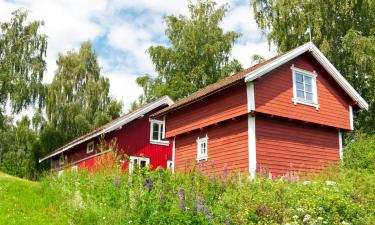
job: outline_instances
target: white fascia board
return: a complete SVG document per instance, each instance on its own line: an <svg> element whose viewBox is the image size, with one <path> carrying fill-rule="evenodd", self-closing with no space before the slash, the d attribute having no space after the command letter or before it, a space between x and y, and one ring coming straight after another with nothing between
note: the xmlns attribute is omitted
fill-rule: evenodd
<svg viewBox="0 0 375 225"><path fill-rule="evenodd" d="M288 52L284 55L281 56L277 59L247 74L245 78L245 82L250 82L256 79L278 67L300 55L310 50L312 54L318 61L345 91L354 101L356 101L361 108L368 110L368 104L340 73L330 62L323 54L311 41L305 44Z"/></svg>
<svg viewBox="0 0 375 225"><path fill-rule="evenodd" d="M117 129L130 122L147 113L152 110L165 104L169 106L173 104L174 102L167 96L165 96L160 99L141 110L136 113L132 114L128 117L126 117L114 124L109 127L104 129L97 133L91 135L81 140L76 142L71 145L67 146L59 151L45 157L41 159L39 159L39 163L47 159L62 153L71 148L103 134L110 132Z"/></svg>

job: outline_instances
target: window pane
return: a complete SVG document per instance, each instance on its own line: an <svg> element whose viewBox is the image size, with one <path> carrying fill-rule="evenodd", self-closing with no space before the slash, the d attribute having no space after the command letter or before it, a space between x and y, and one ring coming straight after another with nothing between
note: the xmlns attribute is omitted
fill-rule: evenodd
<svg viewBox="0 0 375 225"><path fill-rule="evenodd" d="M146 161L145 160L141 160L140 163L140 167L142 167L142 168L146 166Z"/></svg>
<svg viewBox="0 0 375 225"><path fill-rule="evenodd" d="M306 93L306 100L311 101L313 101L313 94L311 93Z"/></svg>
<svg viewBox="0 0 375 225"><path fill-rule="evenodd" d="M160 140L162 140L164 135L163 133L164 131L164 124L160 124Z"/></svg>
<svg viewBox="0 0 375 225"><path fill-rule="evenodd" d="M303 91L304 90L303 83L301 83L297 82L296 84L297 90L302 90Z"/></svg>
<svg viewBox="0 0 375 225"><path fill-rule="evenodd" d="M311 93L312 93L312 86L308 84L306 84L305 87L306 88L305 91Z"/></svg>
<svg viewBox="0 0 375 225"><path fill-rule="evenodd" d="M298 73L296 73L296 80L297 82L301 82L302 84L303 80L303 75L302 75Z"/></svg>
<svg viewBox="0 0 375 225"><path fill-rule="evenodd" d="M299 90L297 90L297 98L305 99L304 98L304 92Z"/></svg>
<svg viewBox="0 0 375 225"><path fill-rule="evenodd" d="M312 78L307 76L304 76L305 82L307 84L311 85L312 83Z"/></svg>
<svg viewBox="0 0 375 225"><path fill-rule="evenodd" d="M153 130L152 135L152 140L159 140L159 124L155 123L154 122L152 126Z"/></svg>

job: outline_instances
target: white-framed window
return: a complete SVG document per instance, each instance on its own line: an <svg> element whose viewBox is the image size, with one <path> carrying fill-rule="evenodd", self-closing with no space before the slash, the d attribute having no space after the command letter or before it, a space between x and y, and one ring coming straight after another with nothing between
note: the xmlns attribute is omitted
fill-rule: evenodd
<svg viewBox="0 0 375 225"><path fill-rule="evenodd" d="M169 145L169 141L164 140L165 136L165 123L164 121L156 120L150 120L150 143L154 144Z"/></svg>
<svg viewBox="0 0 375 225"><path fill-rule="evenodd" d="M92 153L94 150L94 141L90 141L92 142L87 143L87 153Z"/></svg>
<svg viewBox="0 0 375 225"><path fill-rule="evenodd" d="M71 167L71 172L77 172L78 171L78 167L79 166L75 165Z"/></svg>
<svg viewBox="0 0 375 225"><path fill-rule="evenodd" d="M167 169L168 169L172 170L173 168L173 161L171 160L167 160Z"/></svg>
<svg viewBox="0 0 375 225"><path fill-rule="evenodd" d="M61 155L59 158L59 164L60 166L64 165L65 161L64 155Z"/></svg>
<svg viewBox="0 0 375 225"><path fill-rule="evenodd" d="M63 176L64 172L64 170L59 170L58 173L58 177L59 177Z"/></svg>
<svg viewBox="0 0 375 225"><path fill-rule="evenodd" d="M129 168L129 172L132 173L137 166L141 168L145 167L150 164L150 159L148 158L137 156L130 156Z"/></svg>
<svg viewBox="0 0 375 225"><path fill-rule="evenodd" d="M197 140L197 161L202 160L207 160L208 158L208 136L206 135L205 137L201 138L198 137Z"/></svg>
<svg viewBox="0 0 375 225"><path fill-rule="evenodd" d="M292 100L295 105L298 103L307 105L315 107L318 111L319 107L317 93L317 84L316 80L317 76L316 72L314 70L313 72L297 68L292 65L291 70L292 68L293 80L293 98Z"/></svg>

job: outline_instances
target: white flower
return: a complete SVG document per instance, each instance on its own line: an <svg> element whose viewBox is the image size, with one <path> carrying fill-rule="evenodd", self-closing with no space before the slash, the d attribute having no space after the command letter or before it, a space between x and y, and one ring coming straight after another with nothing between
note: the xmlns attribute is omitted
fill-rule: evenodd
<svg viewBox="0 0 375 225"><path fill-rule="evenodd" d="M329 181L329 180L325 182L327 186L328 185L331 186L336 185L336 182L332 181Z"/></svg>
<svg viewBox="0 0 375 225"><path fill-rule="evenodd" d="M299 218L298 215L294 215L293 218L295 220Z"/></svg>
<svg viewBox="0 0 375 225"><path fill-rule="evenodd" d="M325 209L323 207L319 207L318 209L319 211L323 211Z"/></svg>
<svg viewBox="0 0 375 225"><path fill-rule="evenodd" d="M300 212L304 210L301 208L297 208L297 212L298 211Z"/></svg>
<svg viewBox="0 0 375 225"><path fill-rule="evenodd" d="M289 223L285 223L285 225L292 225Z"/></svg>
<svg viewBox="0 0 375 225"><path fill-rule="evenodd" d="M317 219L319 220L323 220L324 218L319 216Z"/></svg>
<svg viewBox="0 0 375 225"><path fill-rule="evenodd" d="M327 221L323 221L323 224L328 224L328 222Z"/></svg>
<svg viewBox="0 0 375 225"><path fill-rule="evenodd" d="M311 215L307 214L306 214L303 219L303 223L304 222L308 221L311 217Z"/></svg>
<svg viewBox="0 0 375 225"><path fill-rule="evenodd" d="M304 185L308 185L312 182L310 181L304 181L303 183Z"/></svg>
<svg viewBox="0 0 375 225"><path fill-rule="evenodd" d="M345 225L349 225L351 224L345 221L342 221L342 224Z"/></svg>
<svg viewBox="0 0 375 225"><path fill-rule="evenodd" d="M105 218L107 217L103 217L103 220L107 219Z"/></svg>
<svg viewBox="0 0 375 225"><path fill-rule="evenodd" d="M131 224L132 223L131 219L129 222L128 220L128 224Z"/></svg>

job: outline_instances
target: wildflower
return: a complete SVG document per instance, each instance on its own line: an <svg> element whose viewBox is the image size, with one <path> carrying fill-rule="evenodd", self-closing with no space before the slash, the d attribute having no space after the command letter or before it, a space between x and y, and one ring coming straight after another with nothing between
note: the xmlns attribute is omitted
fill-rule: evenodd
<svg viewBox="0 0 375 225"><path fill-rule="evenodd" d="M328 222L327 221L323 221L323 224L328 224Z"/></svg>
<svg viewBox="0 0 375 225"><path fill-rule="evenodd" d="M302 210L303 212L303 209L299 207L298 209L297 207L297 211L301 212Z"/></svg>
<svg viewBox="0 0 375 225"><path fill-rule="evenodd" d="M180 209L185 209L185 190L182 188L180 188L178 193L179 197L179 205Z"/></svg>
<svg viewBox="0 0 375 225"><path fill-rule="evenodd" d="M227 178L228 173L228 169L226 165L224 168L223 174L225 179L226 178Z"/></svg>
<svg viewBox="0 0 375 225"><path fill-rule="evenodd" d="M297 220L299 218L298 215L294 215L293 218L295 220Z"/></svg>
<svg viewBox="0 0 375 225"><path fill-rule="evenodd" d="M209 214L208 207L206 204L204 211L204 214L207 215Z"/></svg>
<svg viewBox="0 0 375 225"><path fill-rule="evenodd" d="M342 224L345 225L350 225L352 223L345 222L347 221L342 221Z"/></svg>
<svg viewBox="0 0 375 225"><path fill-rule="evenodd" d="M134 221L131 220L127 222L129 223L127 224L130 224Z"/></svg>
<svg viewBox="0 0 375 225"><path fill-rule="evenodd" d="M323 207L319 207L318 209L319 211L323 211L325 209Z"/></svg>
<svg viewBox="0 0 375 225"><path fill-rule="evenodd" d="M230 217L228 215L226 218L225 224L228 225L230 224Z"/></svg>
<svg viewBox="0 0 375 225"><path fill-rule="evenodd" d="M304 222L308 221L311 217L311 215L307 214L306 214L303 219L303 223Z"/></svg>
<svg viewBox="0 0 375 225"><path fill-rule="evenodd" d="M107 219L105 218L107 217L103 217L103 220Z"/></svg>
<svg viewBox="0 0 375 225"><path fill-rule="evenodd" d="M332 181L328 181L324 182L327 183L325 184L331 186L336 185L336 182Z"/></svg>
<svg viewBox="0 0 375 225"><path fill-rule="evenodd" d="M324 218L319 216L317 219L319 220L323 220Z"/></svg>
<svg viewBox="0 0 375 225"><path fill-rule="evenodd" d="M153 179L151 178L147 179L146 180L144 183L144 184L149 190L150 192L153 188Z"/></svg>
<svg viewBox="0 0 375 225"><path fill-rule="evenodd" d="M194 211L198 213L199 212L203 209L203 198L201 197L197 197L196 202L195 200Z"/></svg>
<svg viewBox="0 0 375 225"><path fill-rule="evenodd" d="M308 185L312 182L310 181L304 181L303 183L304 185Z"/></svg>

